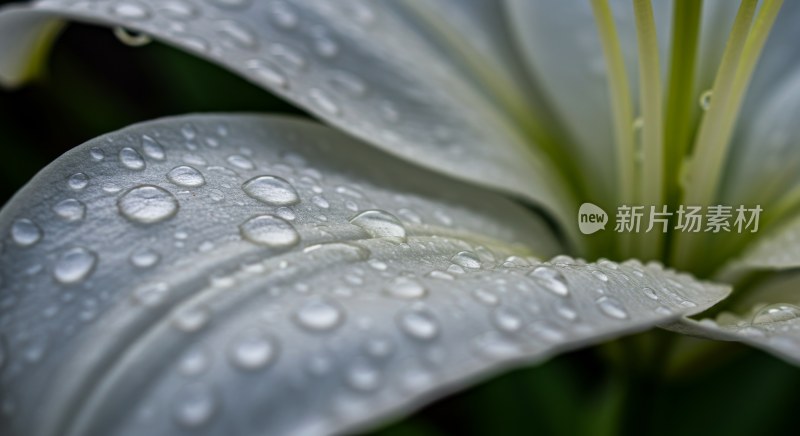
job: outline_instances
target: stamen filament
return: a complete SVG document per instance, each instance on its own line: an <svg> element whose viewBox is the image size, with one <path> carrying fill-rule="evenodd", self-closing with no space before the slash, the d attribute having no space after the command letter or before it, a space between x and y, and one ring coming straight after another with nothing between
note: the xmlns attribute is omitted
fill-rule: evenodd
<svg viewBox="0 0 800 436"><path fill-rule="evenodd" d="M634 13L636 24L639 66L640 104L644 123L642 129L643 146L642 151L642 165L640 173L641 194L639 198L642 205L659 207L663 204L664 194L663 164L664 160L662 106L658 40L651 0L633 0ZM661 253L661 244L663 240L663 233L658 231L644 233L639 240L638 254L646 259L653 259Z"/></svg>

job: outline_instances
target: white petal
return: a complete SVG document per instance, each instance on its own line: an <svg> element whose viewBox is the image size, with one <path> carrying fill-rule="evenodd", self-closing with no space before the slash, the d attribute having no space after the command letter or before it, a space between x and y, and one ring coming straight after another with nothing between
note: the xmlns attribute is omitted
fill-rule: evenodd
<svg viewBox="0 0 800 436"><path fill-rule="evenodd" d="M184 433L297 435L343 433L418 407L438 396L516 363L538 361L555 353L699 312L728 294L725 287L701 283L656 265L600 263L589 264L562 256L545 265L523 255L528 250L540 250L544 256L558 247L533 215L491 192L461 184L390 158L330 129L306 122L265 117L208 115L166 119L133 126L75 148L41 172L0 213L2 297L0 400L15 403L16 413L3 423L9 435L176 434Z"/></svg>

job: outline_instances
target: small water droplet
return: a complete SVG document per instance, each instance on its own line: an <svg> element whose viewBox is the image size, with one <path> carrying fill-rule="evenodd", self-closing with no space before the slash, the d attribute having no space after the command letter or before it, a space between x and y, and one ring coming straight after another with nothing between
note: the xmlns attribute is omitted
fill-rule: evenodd
<svg viewBox="0 0 800 436"><path fill-rule="evenodd" d="M18 219L13 222L10 232L13 240L17 245L25 247L31 246L39 242L42 237L42 231L37 224L30 220L25 218Z"/></svg>
<svg viewBox="0 0 800 436"><path fill-rule="evenodd" d="M607 296L603 296L596 300L596 304L602 313L612 318L619 319L627 319L629 316L627 311L620 301L613 297Z"/></svg>
<svg viewBox="0 0 800 436"><path fill-rule="evenodd" d="M65 199L53 206L53 211L62 219L69 222L75 222L80 221L84 218L86 209L85 205L81 202L75 199Z"/></svg>
<svg viewBox="0 0 800 436"><path fill-rule="evenodd" d="M192 333L200 330L208 323L211 317L210 310L205 305L199 304L201 305L193 305L184 307L180 307L174 312L172 320L174 326L180 330L187 333Z"/></svg>
<svg viewBox="0 0 800 436"><path fill-rule="evenodd" d="M284 219L270 215L261 215L252 218L239 226L241 235L247 240L256 244L278 249L279 248L289 248L300 242L300 236L292 225Z"/></svg>
<svg viewBox="0 0 800 436"><path fill-rule="evenodd" d="M170 218L176 214L179 208L178 200L169 192L162 188L152 185L143 185L131 189L123 194L118 201L118 208L121 214L126 218L134 222L145 224L153 224Z"/></svg>
<svg viewBox="0 0 800 436"><path fill-rule="evenodd" d="M231 20L223 20L218 23L218 29L217 31L223 43L236 48L248 50L254 50L258 45L256 35L245 24Z"/></svg>
<svg viewBox="0 0 800 436"><path fill-rule="evenodd" d="M120 150L119 155L120 162L127 168L133 170L139 171L145 169L145 162L141 155L137 151L130 147L125 147Z"/></svg>
<svg viewBox="0 0 800 436"><path fill-rule="evenodd" d="M196 428L201 427L209 423L215 414L217 406L217 401L212 391L203 384L196 383L185 386L180 391L173 410L173 415L176 421L182 426L190 428Z"/></svg>
<svg viewBox="0 0 800 436"><path fill-rule="evenodd" d="M359 98L364 96L367 91L367 86L364 81L351 73L340 71L334 71L331 75L328 81L333 89L338 92L347 96Z"/></svg>
<svg viewBox="0 0 800 436"><path fill-rule="evenodd" d="M97 261L97 255L93 252L87 249L81 247L77 247L68 250L62 254L56 262L54 267L53 274L54 278L61 283L66 284L74 284L85 280L91 273L94 269Z"/></svg>
<svg viewBox="0 0 800 436"><path fill-rule="evenodd" d="M297 27L299 21L296 13L290 8L288 4L282 1L275 1L271 4L270 13L271 21L277 26L286 30L293 29Z"/></svg>
<svg viewBox="0 0 800 436"><path fill-rule="evenodd" d="M649 298L653 300L659 300L658 294L656 292L653 288L647 287L642 287L642 292Z"/></svg>
<svg viewBox="0 0 800 436"><path fill-rule="evenodd" d="M252 329L239 334L232 342L228 350L229 361L235 366L243 370L249 371L260 370L265 368L273 362L274 362L278 354L277 342L271 335L256 329Z"/></svg>
<svg viewBox="0 0 800 436"><path fill-rule="evenodd" d="M105 154L102 149L95 147L93 147L90 151L90 156L93 160L98 162L104 160L105 158Z"/></svg>
<svg viewBox="0 0 800 436"><path fill-rule="evenodd" d="M87 175L83 173L76 173L69 177L68 181L68 185L70 189L77 191L84 189L88 184L89 179Z"/></svg>
<svg viewBox="0 0 800 436"><path fill-rule="evenodd" d="M294 318L298 324L302 327L312 331L329 331L339 326L342 322L344 318L344 314L337 304L329 300L323 299L313 299L305 304L296 311Z"/></svg>
<svg viewBox="0 0 800 436"><path fill-rule="evenodd" d="M152 41L150 37L146 34L142 33L133 32L121 26L117 26L113 28L113 33L118 40L124 44L128 46L135 47L139 47L144 46L148 44Z"/></svg>
<svg viewBox="0 0 800 436"><path fill-rule="evenodd" d="M251 170L255 168L254 164L247 157L237 154L228 157L227 160L230 164L238 168L246 170Z"/></svg>
<svg viewBox="0 0 800 436"><path fill-rule="evenodd" d="M270 46L270 53L273 57L274 61L284 69L284 70L295 74L305 69L307 64L306 59L300 54L294 50L282 44L275 43Z"/></svg>
<svg viewBox="0 0 800 436"><path fill-rule="evenodd" d="M555 294L562 297L569 295L569 291L566 279L560 271L548 266L537 266L530 274L530 276L536 278L546 289Z"/></svg>
<svg viewBox="0 0 800 436"><path fill-rule="evenodd" d="M190 166L183 165L173 168L167 175L168 180L176 185L186 187L198 187L205 184L205 179L201 173L196 169Z"/></svg>
<svg viewBox="0 0 800 436"><path fill-rule="evenodd" d="M112 13L127 20L140 20L147 19L150 15L150 13L146 6L138 2L128 1L123 2L118 2L111 7Z"/></svg>
<svg viewBox="0 0 800 436"><path fill-rule="evenodd" d="M365 231L373 238L394 238L399 240L405 242L407 236L405 227L396 217L385 211L381 210L367 210L357 215L349 221L350 223L362 228Z"/></svg>
<svg viewBox="0 0 800 436"><path fill-rule="evenodd" d="M199 348L188 351L181 359L178 365L178 370L182 375L190 377L199 375L206 371L210 365L210 359L209 354L204 348Z"/></svg>
<svg viewBox="0 0 800 436"><path fill-rule="evenodd" d="M169 288L167 284L162 282L146 284L133 289L132 297L135 302L147 307L154 307L160 305L167 297L169 292Z"/></svg>
<svg viewBox="0 0 800 436"><path fill-rule="evenodd" d="M399 318L400 328L407 334L412 337L422 340L433 340L439 333L440 328L436 319L428 310L408 310L401 314Z"/></svg>
<svg viewBox="0 0 800 436"><path fill-rule="evenodd" d="M401 276L394 279L386 286L385 291L387 294L393 297L403 299L416 299L424 297L427 293L427 289L422 284L415 280L410 278Z"/></svg>
<svg viewBox="0 0 800 436"><path fill-rule="evenodd" d="M130 261L135 267L142 268L148 268L153 266L157 264L160 259L160 255L156 252L150 249L145 248L145 249L138 250L132 253L130 257Z"/></svg>
<svg viewBox="0 0 800 436"><path fill-rule="evenodd" d="M312 202L313 203L318 207L324 209L328 209L330 206L329 202L324 197L320 195L317 195L311 198Z"/></svg>
<svg viewBox="0 0 800 436"><path fill-rule="evenodd" d="M475 253L468 251L459 252L451 258L451 262L464 268L471 269L481 269L481 262L479 258Z"/></svg>
<svg viewBox="0 0 800 436"><path fill-rule="evenodd" d="M252 74L263 81L272 86L284 89L289 86L289 82L285 74L276 66L269 61L261 59L251 59L244 64Z"/></svg>
<svg viewBox="0 0 800 436"><path fill-rule="evenodd" d="M166 154L163 148L156 140L151 137L147 135L143 135L141 139L141 145L145 155L155 160L160 161L165 160Z"/></svg>
<svg viewBox="0 0 800 436"><path fill-rule="evenodd" d="M504 332L509 333L513 333L519 331L523 326L522 318L512 309L502 307L494 310L492 319L495 326Z"/></svg>
<svg viewBox="0 0 800 436"><path fill-rule="evenodd" d="M325 92L318 88L312 88L309 92L309 97L313 104L329 115L338 115L341 113L341 109L337 103Z"/></svg>
<svg viewBox="0 0 800 436"><path fill-rule="evenodd" d="M380 375L376 369L371 366L362 363L358 363L351 367L347 372L346 380L347 380L349 386L358 391L365 392L370 392L376 390L380 385L381 380Z"/></svg>
<svg viewBox="0 0 800 436"><path fill-rule="evenodd" d="M282 178L275 176L259 176L249 180L242 185L244 192L251 197L267 204L275 206L286 206L295 204L301 202L297 192L291 183Z"/></svg>
<svg viewBox="0 0 800 436"><path fill-rule="evenodd" d="M603 282L607 282L609 279L607 275L601 271L597 270L592 270L591 273L593 276Z"/></svg>
<svg viewBox="0 0 800 436"><path fill-rule="evenodd" d="M700 96L698 101L701 108L705 111L709 110L711 106L712 96L714 91L710 89L703 92Z"/></svg>
<svg viewBox="0 0 800 436"><path fill-rule="evenodd" d="M754 324L772 323L793 320L800 317L800 307L789 304L781 303L768 305L762 308L755 313L752 320Z"/></svg>

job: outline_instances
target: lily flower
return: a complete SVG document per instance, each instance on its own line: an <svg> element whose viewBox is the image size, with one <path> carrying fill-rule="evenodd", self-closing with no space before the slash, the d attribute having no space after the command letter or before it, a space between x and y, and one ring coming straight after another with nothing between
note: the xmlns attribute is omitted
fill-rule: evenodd
<svg viewBox="0 0 800 436"><path fill-rule="evenodd" d="M800 274L800 192L795 114L800 100L800 66L794 48L799 34L800 3L776 0L706 1L407 0L403 1L225 0L42 0L0 11L0 81L11 88L35 77L65 20L106 25L131 45L158 39L222 66L306 110L323 122L257 114L196 114L148 121L93 139L69 151L37 174L0 211L0 429L3 435L255 434L290 435L338 434L365 430L507 369L539 363L559 353L656 328L725 341L740 341L800 365ZM694 230L686 221L694 210L705 218ZM628 220L642 213L641 229Z"/></svg>

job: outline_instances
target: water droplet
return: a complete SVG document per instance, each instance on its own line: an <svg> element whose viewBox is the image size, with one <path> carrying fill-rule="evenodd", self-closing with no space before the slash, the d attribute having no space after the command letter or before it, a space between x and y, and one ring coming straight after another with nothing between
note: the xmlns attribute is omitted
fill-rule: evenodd
<svg viewBox="0 0 800 436"><path fill-rule="evenodd" d="M388 122L392 123L396 123L399 119L399 113L394 104L388 101L384 101L379 105L379 110L383 118Z"/></svg>
<svg viewBox="0 0 800 436"><path fill-rule="evenodd" d="M53 206L53 211L62 219L69 222L73 222L80 221L84 218L86 209L85 205L81 202L75 199L65 199Z"/></svg>
<svg viewBox="0 0 800 436"><path fill-rule="evenodd" d="M705 111L709 110L711 106L711 102L713 93L713 90L709 89L709 90L704 91L700 96L698 101L701 108Z"/></svg>
<svg viewBox="0 0 800 436"><path fill-rule="evenodd" d="M416 299L424 297L427 293L427 289L417 281L410 278L401 276L394 279L386 286L385 291L387 294L396 298L405 299Z"/></svg>
<svg viewBox="0 0 800 436"><path fill-rule="evenodd" d="M342 112L340 108L328 94L321 90L317 88L312 88L309 92L309 96L312 102L319 108L324 112L330 115L338 115Z"/></svg>
<svg viewBox="0 0 800 436"><path fill-rule="evenodd" d="M500 300L498 296L491 292L486 290L480 289L476 289L473 293L474 296L480 303L485 304L490 306L494 306L498 304Z"/></svg>
<svg viewBox="0 0 800 436"><path fill-rule="evenodd" d="M230 164L238 168L246 170L251 170L255 168L254 164L247 157L240 155L236 154L228 157L227 160Z"/></svg>
<svg viewBox="0 0 800 436"><path fill-rule="evenodd" d="M607 296L603 296L596 300L598 307L602 313L612 318L619 319L627 319L629 316L627 311L620 301L613 297Z"/></svg>
<svg viewBox="0 0 800 436"><path fill-rule="evenodd" d="M642 287L642 292L649 298L653 300L659 300L659 298L656 292L653 288L647 287Z"/></svg>
<svg viewBox="0 0 800 436"><path fill-rule="evenodd" d="M87 249L81 247L77 247L68 250L62 254L56 262L53 271L53 275L56 280L64 284L72 284L80 282L86 279L92 273L97 261L97 255L93 252Z"/></svg>
<svg viewBox="0 0 800 436"><path fill-rule="evenodd" d="M278 354L277 342L274 338L266 333L256 329L252 329L239 334L232 342L228 350L229 359L234 366L244 370L251 371L264 369L274 361Z"/></svg>
<svg viewBox="0 0 800 436"><path fill-rule="evenodd" d="M140 3L131 1L126 1L124 2L118 2L112 6L111 10L115 15L128 20L142 20L148 18L150 15L149 11L146 6Z"/></svg>
<svg viewBox="0 0 800 436"><path fill-rule="evenodd" d="M135 302L147 307L154 307L160 305L167 297L169 292L169 288L167 284L162 282L146 284L133 289L132 297Z"/></svg>
<svg viewBox="0 0 800 436"><path fill-rule="evenodd" d="M522 328L523 324L522 318L512 309L502 307L495 310L494 311L492 319L495 326L499 329L507 333L513 333L518 331Z"/></svg>
<svg viewBox="0 0 800 436"><path fill-rule="evenodd" d="M292 49L284 45L275 43L270 46L270 53L275 61L277 63L288 72L297 73L306 68L306 61L304 57Z"/></svg>
<svg viewBox="0 0 800 436"><path fill-rule="evenodd" d="M600 281L607 282L609 279L607 275L601 271L597 270L592 270L591 273L594 277L600 280Z"/></svg>
<svg viewBox="0 0 800 436"><path fill-rule="evenodd" d="M209 321L211 317L210 310L205 305L199 304L200 305L195 305L180 307L174 312L172 320L173 324L180 330L187 333L190 333L198 331L204 327Z"/></svg>
<svg viewBox="0 0 800 436"><path fill-rule="evenodd" d="M89 179L87 175L83 173L76 173L69 177L68 181L68 185L70 189L77 191L84 189L88 184Z"/></svg>
<svg viewBox="0 0 800 436"><path fill-rule="evenodd" d="M190 166L184 166L186 165L173 168L167 175L169 181L179 186L188 187L198 187L205 184L205 180L202 174L196 169Z"/></svg>
<svg viewBox="0 0 800 436"><path fill-rule="evenodd" d="M284 89L288 87L289 82L285 74L276 66L267 60L259 59L251 59L245 64L249 71L256 77L262 80L272 86Z"/></svg>
<svg viewBox="0 0 800 436"><path fill-rule="evenodd" d="M481 262L479 258L475 253L468 251L460 251L450 259L455 264L468 269L481 269Z"/></svg>
<svg viewBox="0 0 800 436"><path fill-rule="evenodd" d="M298 18L294 11L290 8L288 4L282 1L276 1L272 3L270 10L270 18L275 25L281 28L288 30L296 28L298 24Z"/></svg>
<svg viewBox="0 0 800 436"><path fill-rule="evenodd" d="M142 268L148 268L153 266L158 263L160 259L160 255L156 252L150 249L144 249L133 252L130 257L130 261L135 267Z"/></svg>
<svg viewBox="0 0 800 436"><path fill-rule="evenodd" d="M410 336L422 340L430 340L435 338L439 333L440 328L436 319L428 310L409 310L400 315L399 322L401 329Z"/></svg>
<svg viewBox="0 0 800 436"><path fill-rule="evenodd" d="M766 306L757 311L753 317L752 322L755 324L772 323L792 320L800 317L800 307L789 304L781 303Z"/></svg>
<svg viewBox="0 0 800 436"><path fill-rule="evenodd" d="M154 139L147 135L143 135L141 139L141 145L145 155L155 160L160 161L165 160L166 154L162 146Z"/></svg>
<svg viewBox="0 0 800 436"><path fill-rule="evenodd" d="M253 243L273 248L289 248L300 242L300 236L292 225L284 219L270 215L261 215L252 218L239 226L240 232L243 237Z"/></svg>
<svg viewBox="0 0 800 436"><path fill-rule="evenodd" d="M128 46L135 47L139 47L144 46L148 44L152 41L150 37L146 34L142 33L133 32L121 26L117 26L113 28L113 33L118 40L124 44Z"/></svg>
<svg viewBox="0 0 800 436"><path fill-rule="evenodd" d="M127 168L133 170L143 170L145 167L145 162L141 155L137 151L130 147L125 147L120 150L119 154L120 162Z"/></svg>
<svg viewBox="0 0 800 436"><path fill-rule="evenodd" d="M174 407L173 414L176 421L182 426L192 428L197 428L208 424L214 416L217 406L217 401L211 390L203 384L190 384L181 389Z"/></svg>
<svg viewBox="0 0 800 436"><path fill-rule="evenodd" d="M223 20L218 23L219 26L218 33L223 43L236 48L248 50L252 50L256 48L258 39L253 32L242 23L231 20Z"/></svg>
<svg viewBox="0 0 800 436"><path fill-rule="evenodd" d="M186 20L191 19L197 16L197 10L193 5L181 0L171 0L163 2L160 6L160 12L170 18L180 20Z"/></svg>
<svg viewBox="0 0 800 436"><path fill-rule="evenodd" d="M347 372L346 380L347 380L349 386L358 391L365 392L370 392L376 390L380 385L381 380L380 375L376 369L371 366L362 363L358 363L351 367Z"/></svg>
<svg viewBox="0 0 800 436"><path fill-rule="evenodd" d="M367 210L357 215L349 222L361 228L374 238L395 238L404 242L406 239L406 230L402 223L396 217L385 211L381 210Z"/></svg>
<svg viewBox="0 0 800 436"><path fill-rule="evenodd" d="M569 291L566 280L562 273L552 267L546 266L537 266L530 274L530 276L535 278L549 291L559 296L565 296L569 295Z"/></svg>
<svg viewBox="0 0 800 436"><path fill-rule="evenodd" d="M145 224L150 224L159 222L170 218L177 213L179 206L177 199L169 192L162 188L152 185L143 185L131 189L123 194L118 201L118 207L121 214L126 218L134 222Z"/></svg>
<svg viewBox="0 0 800 436"><path fill-rule="evenodd" d="M311 198L312 201L316 206L320 208L325 209L329 208L330 206L329 202L322 196L318 195Z"/></svg>
<svg viewBox="0 0 800 436"><path fill-rule="evenodd" d="M314 331L329 331L339 326L344 318L344 314L337 304L329 300L323 299L313 299L305 304L297 310L294 317L296 321L301 327Z"/></svg>
<svg viewBox="0 0 800 436"><path fill-rule="evenodd" d="M37 224L30 220L25 218L18 219L13 222L10 232L13 240L17 245L25 247L34 245L42 239L42 231Z"/></svg>
<svg viewBox="0 0 800 436"><path fill-rule="evenodd" d="M246 194L253 198L273 206L286 206L298 203L300 199L296 190L289 182L282 178L275 176L259 176L245 182L242 186L242 188Z"/></svg>
<svg viewBox="0 0 800 436"><path fill-rule="evenodd" d="M320 34L315 36L313 40L313 44L314 48L318 55L324 58L331 58L336 56L339 52L339 47L337 43L332 39L328 35Z"/></svg>
<svg viewBox="0 0 800 436"><path fill-rule="evenodd" d="M90 156L93 160L98 162L104 160L105 156L105 154L102 149L96 147L92 147L90 151Z"/></svg>
<svg viewBox="0 0 800 436"><path fill-rule="evenodd" d="M178 365L178 370L182 375L191 377L199 375L206 371L210 365L210 359L209 354L204 348L199 348L188 351L181 359Z"/></svg>
<svg viewBox="0 0 800 436"><path fill-rule="evenodd" d="M350 73L342 71L333 72L328 81L334 90L350 97L354 97L358 98L363 97L367 90L367 85L363 80Z"/></svg>

